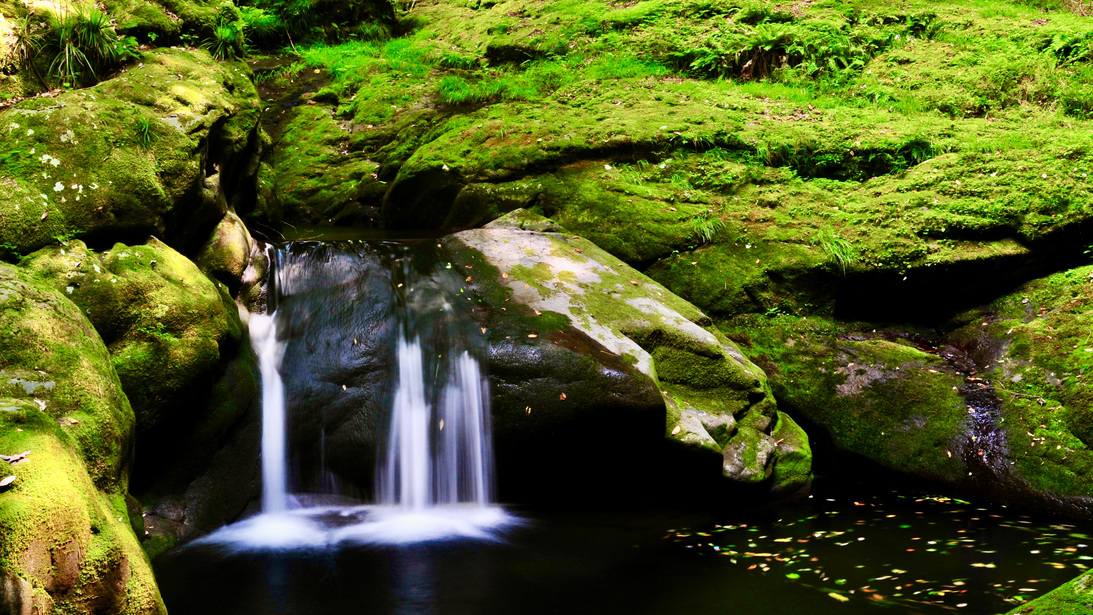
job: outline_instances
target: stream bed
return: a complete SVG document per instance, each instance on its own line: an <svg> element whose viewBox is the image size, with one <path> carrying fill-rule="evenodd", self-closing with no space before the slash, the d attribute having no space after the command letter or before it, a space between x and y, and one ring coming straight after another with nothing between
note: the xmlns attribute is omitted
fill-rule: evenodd
<svg viewBox="0 0 1093 615"><path fill-rule="evenodd" d="M162 556L154 563L164 599L172 615L250 614L435 613L762 613L766 615L875 613L896 614L962 613L997 614L1053 589L1093 565L1093 528L1074 522L1024 516L1002 507L982 506L936 494L875 490L843 491L821 482L812 498L796 503L717 513L513 511L523 520L495 541L447 541L398 546L349 545L292 550L243 551L210 545L186 546Z"/></svg>

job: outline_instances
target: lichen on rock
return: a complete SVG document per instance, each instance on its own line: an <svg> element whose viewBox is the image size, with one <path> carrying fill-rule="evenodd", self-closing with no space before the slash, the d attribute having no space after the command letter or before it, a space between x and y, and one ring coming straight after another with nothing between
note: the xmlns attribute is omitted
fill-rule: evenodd
<svg viewBox="0 0 1093 615"><path fill-rule="evenodd" d="M216 63L204 50L162 49L148 52L142 62L93 87L61 93L55 97L25 100L5 111L2 130L8 147L0 167L0 240L22 254L78 235L102 243L155 234L178 246L203 240L231 202L240 200L245 182L254 180L248 157L259 144L257 96L245 65Z"/></svg>
<svg viewBox="0 0 1093 615"><path fill-rule="evenodd" d="M665 436L685 446L724 454L724 475L743 482L763 482L770 479L780 451L770 429L776 417L776 406L762 370L748 360L698 309L585 239L574 236L519 230L496 223L487 228L460 232L451 237L483 255L487 263L496 268L498 279L492 281L511 292L511 302L539 313L557 313L608 351L625 358L655 383L667 399ZM527 224L527 216L515 213L509 215L516 225ZM807 456L807 446L798 450ZM808 486L806 480L796 486Z"/></svg>

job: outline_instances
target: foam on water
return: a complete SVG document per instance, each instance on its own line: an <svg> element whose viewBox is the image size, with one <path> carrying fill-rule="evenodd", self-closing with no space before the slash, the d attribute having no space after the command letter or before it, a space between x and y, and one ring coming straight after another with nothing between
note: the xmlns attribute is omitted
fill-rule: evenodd
<svg viewBox="0 0 1093 615"><path fill-rule="evenodd" d="M406 545L419 543L464 540L496 541L501 539L505 530L518 524L518 520L499 507L450 505L411 511L402 507L382 506L320 507L273 513L266 513L222 528L192 544L200 546L215 546L231 552L258 551L316 550L359 545Z"/></svg>

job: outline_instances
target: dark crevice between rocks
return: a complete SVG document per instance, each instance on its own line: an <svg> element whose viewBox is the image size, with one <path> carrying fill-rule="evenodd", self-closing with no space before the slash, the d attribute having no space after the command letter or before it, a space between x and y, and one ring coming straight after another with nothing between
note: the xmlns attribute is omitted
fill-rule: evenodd
<svg viewBox="0 0 1093 615"><path fill-rule="evenodd" d="M967 260L914 268L903 272L890 270L853 274L836 283L835 318L846 321L867 321L877 323L891 323L896 322L931 325L943 321L961 312L987 303L1012 291L1026 282L1087 263L1089 258L1076 243L1052 235L1051 240L1038 242L1031 254L1006 255L985 259Z"/></svg>

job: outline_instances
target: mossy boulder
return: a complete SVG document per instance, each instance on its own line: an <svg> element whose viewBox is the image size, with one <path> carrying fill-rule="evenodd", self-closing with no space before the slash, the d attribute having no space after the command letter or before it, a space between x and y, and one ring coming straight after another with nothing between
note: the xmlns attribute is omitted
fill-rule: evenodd
<svg viewBox="0 0 1093 615"><path fill-rule="evenodd" d="M222 9L224 3L214 0L109 0L104 3L106 12L115 20L115 28L119 34L135 36L140 43L166 45L176 44L183 33L203 39L209 38L223 16L230 22L238 18L238 9Z"/></svg>
<svg viewBox="0 0 1093 615"><path fill-rule="evenodd" d="M1093 610L1093 572L1088 572L1044 595L1012 610L1006 615L1083 615Z"/></svg>
<svg viewBox="0 0 1093 615"><path fill-rule="evenodd" d="M195 264L155 238L142 245L117 244L106 253L96 253L77 240L64 247L46 248L26 258L22 265L65 294L80 308L104 340L120 380L135 412L141 442L139 471L145 480L171 459L185 440L182 435L203 419L210 388L239 349L242 329L237 308L223 283L211 281Z"/></svg>
<svg viewBox="0 0 1093 615"><path fill-rule="evenodd" d="M129 523L124 491L97 489L90 478L78 444L66 428L32 402L18 399L0 399L0 449L8 454L31 451L25 460L9 467L6 462L0 472L17 476L10 489L0 493L0 585L0 602L9 613L109 613L146 615L166 613L147 557L142 550Z"/></svg>
<svg viewBox="0 0 1093 615"><path fill-rule="evenodd" d="M1012 470L1026 488L1059 501L1064 511L1088 516L1093 503L1093 440L1090 425L1093 420L1093 395L1087 382L1093 375L1093 346L1090 342L1090 323L1093 318L1093 266L1083 266L1031 281L982 308L965 312L950 323L951 331L945 338L949 346L964 351L981 369L979 375L1000 401L1000 413Z"/></svg>
<svg viewBox="0 0 1093 615"><path fill-rule="evenodd" d="M969 405L960 392L966 380L942 358L898 337L842 331L833 323L816 318L781 317L739 317L722 325L723 332L741 341L742 347L769 375L771 387L780 404L811 425L826 432L837 449L854 453L890 469L957 485L969 483L964 453L971 445Z"/></svg>
<svg viewBox="0 0 1093 615"><path fill-rule="evenodd" d="M246 65L216 62L203 50L160 49L146 53L142 62L91 88L60 93L55 97L24 100L4 112L3 129L7 146L0 158L0 241L11 252L25 254L52 243L77 236L102 244L155 234L184 249L205 239L230 204L245 212L253 205L256 164L258 99Z"/></svg>
<svg viewBox="0 0 1093 615"><path fill-rule="evenodd" d="M65 295L15 267L0 265L0 354L4 385L0 407L0 451L8 455L30 451L25 459L11 466L4 462L0 472L18 477L0 496L0 579L4 606L19 612L125 613L146 614L165 612L148 561L129 525L126 496L133 455L134 416L103 341L84 314Z"/></svg>
<svg viewBox="0 0 1093 615"><path fill-rule="evenodd" d="M864 324L787 316L734 318L720 325L770 376L771 386L781 406L824 433L833 448L865 458L885 468L942 483L1006 503L1088 518L1093 500L1090 466L1093 461L1087 442L1089 396L1084 395L1089 366L1084 320L1091 312L1090 276L1093 267L1083 267L1031 282L987 306L961 314L939 330L917 327L874 329Z"/></svg>
<svg viewBox="0 0 1093 615"><path fill-rule="evenodd" d="M85 468L98 488L112 492L125 492L133 459L134 415L102 339L84 314L63 294L12 266L0 265L0 377L3 397L28 400L54 419L76 444Z"/></svg>
<svg viewBox="0 0 1093 615"><path fill-rule="evenodd" d="M233 296L240 290L245 272L250 265L252 255L260 249L242 220L233 212L227 212L203 246L195 259L199 268L211 278L225 285Z"/></svg>
<svg viewBox="0 0 1093 615"><path fill-rule="evenodd" d="M276 197L288 218L319 224L364 224L377 217L378 208L387 189L385 182L378 181L379 164L363 152L349 150L352 127L334 117L335 108L309 100L307 104L296 106L282 122L282 126L267 159L271 167L272 182Z"/></svg>
<svg viewBox="0 0 1093 615"><path fill-rule="evenodd" d="M465 231L450 237L482 255L486 263L497 271L478 284L494 284L511 294L511 302L540 314L551 312L633 366L653 382L668 400L664 435L680 445L724 456L722 468L726 476L745 483L770 481L782 443L771 436L778 412L764 373L750 361L699 310L588 241L575 236L525 231L508 225L521 225L521 214L515 214L481 229ZM807 478L795 487L808 486ZM807 456L807 446L798 450ZM784 414L780 422L791 422Z"/></svg>

